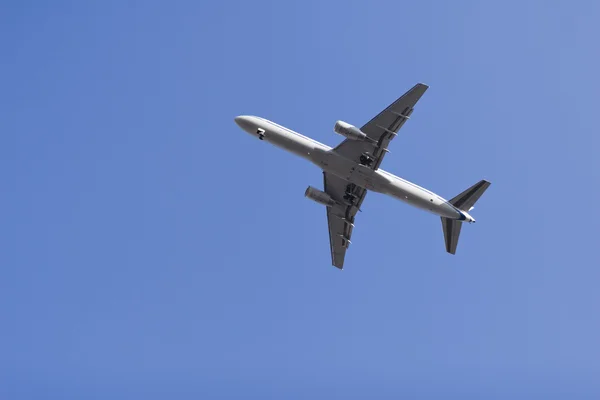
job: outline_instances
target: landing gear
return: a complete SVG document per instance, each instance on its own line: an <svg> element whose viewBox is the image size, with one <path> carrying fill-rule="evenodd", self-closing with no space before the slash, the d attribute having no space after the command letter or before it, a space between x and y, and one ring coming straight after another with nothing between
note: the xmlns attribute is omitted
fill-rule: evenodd
<svg viewBox="0 0 600 400"><path fill-rule="evenodd" d="M372 164L374 160L372 158L365 154L364 154L360 156L360 164L370 167Z"/></svg>
<svg viewBox="0 0 600 400"><path fill-rule="evenodd" d="M357 197L350 193L346 193L343 198L351 204L353 204L355 199Z"/></svg>
<svg viewBox="0 0 600 400"><path fill-rule="evenodd" d="M257 136L258 136L259 140L264 140L265 134L265 130L260 128L258 128L256 132Z"/></svg>

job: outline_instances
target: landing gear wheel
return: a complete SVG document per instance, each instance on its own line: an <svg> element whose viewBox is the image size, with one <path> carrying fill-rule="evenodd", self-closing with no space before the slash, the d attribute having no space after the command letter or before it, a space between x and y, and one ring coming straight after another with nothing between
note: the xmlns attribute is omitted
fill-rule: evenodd
<svg viewBox="0 0 600 400"><path fill-rule="evenodd" d="M357 197L350 193L346 193L343 198L351 204L354 204L354 202L356 198Z"/></svg>
<svg viewBox="0 0 600 400"><path fill-rule="evenodd" d="M373 161L370 157L363 155L361 155L359 161L360 159L360 164L364 165L365 166L369 166L371 165Z"/></svg>

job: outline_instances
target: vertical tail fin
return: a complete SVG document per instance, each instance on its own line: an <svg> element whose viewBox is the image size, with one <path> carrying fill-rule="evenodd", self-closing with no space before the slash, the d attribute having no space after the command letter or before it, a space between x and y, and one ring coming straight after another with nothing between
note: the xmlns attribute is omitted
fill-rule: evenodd
<svg viewBox="0 0 600 400"><path fill-rule="evenodd" d="M466 212L470 211L481 196L491 184L489 181L482 180L449 201L454 207ZM462 221L442 217L441 219L445 242L446 251L451 254L455 254L462 225Z"/></svg>

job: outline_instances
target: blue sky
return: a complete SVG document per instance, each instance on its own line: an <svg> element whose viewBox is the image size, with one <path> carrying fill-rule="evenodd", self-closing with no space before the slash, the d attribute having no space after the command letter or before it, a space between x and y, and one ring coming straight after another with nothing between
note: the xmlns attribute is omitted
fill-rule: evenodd
<svg viewBox="0 0 600 400"><path fill-rule="evenodd" d="M7 399L68 398L222 398L318 398L595 399L600 397L599 233L600 173L598 126L600 6L594 1L454 2L263 2L7 2L0 5L0 180L2 187L0 222L0 396ZM358 217L344 272L330 266L325 210L303 197L307 185L322 187L322 174L313 166L247 135L232 122L236 114L258 114L332 146L342 139L331 131L338 118L360 126L418 81L431 86L394 142L382 168L450 198L484 177L493 183L473 212L479 223L463 228L457 256L446 255L439 219L382 195L369 194Z"/></svg>

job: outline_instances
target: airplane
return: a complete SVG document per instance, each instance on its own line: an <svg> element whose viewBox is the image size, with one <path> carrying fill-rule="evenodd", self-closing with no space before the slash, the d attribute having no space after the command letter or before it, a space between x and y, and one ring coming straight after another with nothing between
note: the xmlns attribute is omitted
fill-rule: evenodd
<svg viewBox="0 0 600 400"><path fill-rule="evenodd" d="M490 181L482 180L448 201L428 190L379 168L391 142L397 135L399 130L410 117L416 104L428 88L426 84L418 83L376 116L359 129L345 121L336 121L333 131L345 138L340 144L333 148L261 117L242 115L235 118L236 125L259 140L268 142L316 164L323 171L324 191L309 186L304 193L306 197L326 207L328 224L332 265L342 270L355 224L355 216L359 211L368 190L388 195L411 205L439 216L441 220L446 250L449 254L455 254L463 222L474 223L475 219L469 214L477 201L490 185Z"/></svg>

